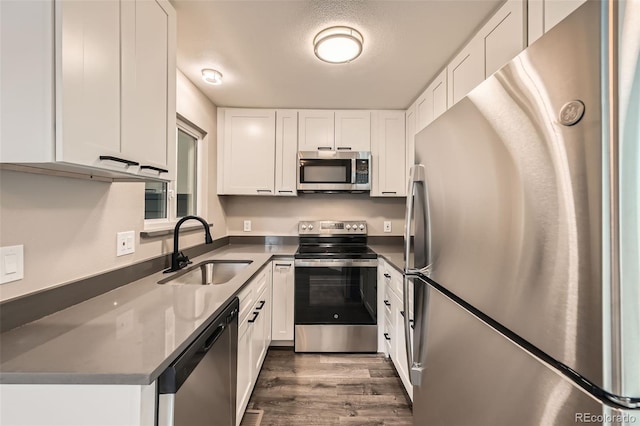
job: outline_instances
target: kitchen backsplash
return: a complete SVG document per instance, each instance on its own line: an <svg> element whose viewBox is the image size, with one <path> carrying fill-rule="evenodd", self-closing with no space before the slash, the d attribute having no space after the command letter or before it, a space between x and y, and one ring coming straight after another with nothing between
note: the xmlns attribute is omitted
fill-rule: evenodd
<svg viewBox="0 0 640 426"><path fill-rule="evenodd" d="M370 198L368 194L306 194L295 197L226 196L220 197L226 217L226 221L229 235L297 235L297 225L300 220L317 220L328 219L353 220L363 219L367 221L369 228L369 235L403 235L405 198ZM385 220L390 220L392 224L392 233L384 233L383 227ZM251 231L245 233L244 229L244 220L251 220Z"/></svg>

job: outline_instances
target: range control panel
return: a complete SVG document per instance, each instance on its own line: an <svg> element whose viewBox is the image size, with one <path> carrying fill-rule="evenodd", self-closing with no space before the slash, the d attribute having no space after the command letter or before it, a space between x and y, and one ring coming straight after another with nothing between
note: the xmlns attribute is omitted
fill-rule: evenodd
<svg viewBox="0 0 640 426"><path fill-rule="evenodd" d="M351 221L300 221L298 227L299 235L347 235L351 234L358 235L367 235L367 225L365 220L353 220Z"/></svg>

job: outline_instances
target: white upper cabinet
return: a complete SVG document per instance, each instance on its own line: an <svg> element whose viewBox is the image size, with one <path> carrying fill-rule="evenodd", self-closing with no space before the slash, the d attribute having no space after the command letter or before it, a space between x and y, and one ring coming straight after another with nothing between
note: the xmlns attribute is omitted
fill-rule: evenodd
<svg viewBox="0 0 640 426"><path fill-rule="evenodd" d="M415 131L416 133L429 125L437 117L447 110L448 101L447 84L447 69L445 68L429 85L421 95L416 102L416 126Z"/></svg>
<svg viewBox="0 0 640 426"><path fill-rule="evenodd" d="M460 52L448 66L448 107L452 106L466 95L479 84L518 54L525 47L524 10L525 4L523 0L508 0L487 22L464 48Z"/></svg>
<svg viewBox="0 0 640 426"><path fill-rule="evenodd" d="M447 110L448 106L447 91L447 69L444 69L434 80L428 87L427 90L430 94L430 98L432 101L432 110L433 114L431 120L434 120Z"/></svg>
<svg viewBox="0 0 640 426"><path fill-rule="evenodd" d="M586 0L528 0L528 45L530 45L565 18L580 6L586 2Z"/></svg>
<svg viewBox="0 0 640 426"><path fill-rule="evenodd" d="M2 43L3 72L0 82L2 132L0 161L113 178L131 178L142 175L165 180L172 178L170 147L175 146L175 11L166 0L104 1L86 2L57 1L53 2L0 2L2 20L1 37L13 43Z"/></svg>
<svg viewBox="0 0 640 426"><path fill-rule="evenodd" d="M171 165L175 155L175 107L167 109L167 105L175 106L175 56L169 53L175 50L174 39L168 35L175 33L175 21L172 9L168 2L152 0L123 1L121 6L122 14L122 149L124 156L139 159L141 174L151 174L173 179L175 177Z"/></svg>
<svg viewBox="0 0 640 426"><path fill-rule="evenodd" d="M405 111L377 111L372 113L373 134L371 148L373 162L372 167L373 174L371 196L382 196L386 197L405 196L407 184L406 165Z"/></svg>
<svg viewBox="0 0 640 426"><path fill-rule="evenodd" d="M511 0L506 2L504 6L499 9L485 25L480 32L481 38L484 45L485 66L484 71L484 78L487 78L520 53L525 48L524 3L522 0Z"/></svg>
<svg viewBox="0 0 640 426"><path fill-rule="evenodd" d="M407 110L405 114L405 121L406 153L406 165L405 176L408 182L408 180L410 169L414 164L415 158L415 146L416 124L416 103L413 103Z"/></svg>
<svg viewBox="0 0 640 426"><path fill-rule="evenodd" d="M354 110L299 110L298 139L298 151L332 150L350 151L371 151L371 124L370 111Z"/></svg>
<svg viewBox="0 0 640 426"><path fill-rule="evenodd" d="M60 40L56 40L55 54L56 60L56 71L60 71L60 85L56 95L56 147L55 160L75 164L100 167L110 162L101 162L99 156L122 156L120 148L120 85L120 40L120 3L115 1L79 2L55 1L56 33L61 35Z"/></svg>
<svg viewBox="0 0 640 426"><path fill-rule="evenodd" d="M339 151L343 150L360 151L371 151L371 111L347 110L341 111L335 111L335 149Z"/></svg>
<svg viewBox="0 0 640 426"><path fill-rule="evenodd" d="M296 187L297 179L297 158L298 136L298 112L295 110L276 110L276 147L275 170L275 195L288 196L293 196L297 195Z"/></svg>
<svg viewBox="0 0 640 426"><path fill-rule="evenodd" d="M267 109L234 109L218 108L218 194L254 195L274 195L275 160L276 111Z"/></svg>
<svg viewBox="0 0 640 426"><path fill-rule="evenodd" d="M334 111L326 110L299 110L298 143L298 151L334 150L335 145L334 136Z"/></svg>
<svg viewBox="0 0 640 426"><path fill-rule="evenodd" d="M484 48L482 38L477 34L463 49L453 60L448 66L448 105L452 106L466 95L471 90L484 80Z"/></svg>

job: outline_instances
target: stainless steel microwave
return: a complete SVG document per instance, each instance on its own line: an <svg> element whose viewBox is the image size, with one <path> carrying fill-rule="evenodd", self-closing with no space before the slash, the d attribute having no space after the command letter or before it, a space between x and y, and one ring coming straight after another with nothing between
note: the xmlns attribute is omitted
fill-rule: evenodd
<svg viewBox="0 0 640 426"><path fill-rule="evenodd" d="M304 192L362 192L371 190L371 152L319 151L300 151L298 157L298 179L297 190Z"/></svg>

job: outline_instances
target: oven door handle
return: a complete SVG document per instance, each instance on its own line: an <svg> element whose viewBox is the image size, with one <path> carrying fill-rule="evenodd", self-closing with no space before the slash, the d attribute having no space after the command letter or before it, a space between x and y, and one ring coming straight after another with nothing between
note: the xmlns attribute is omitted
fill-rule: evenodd
<svg viewBox="0 0 640 426"><path fill-rule="evenodd" d="M378 263L377 259L295 259L294 264L295 268L302 267L371 267L377 267Z"/></svg>

